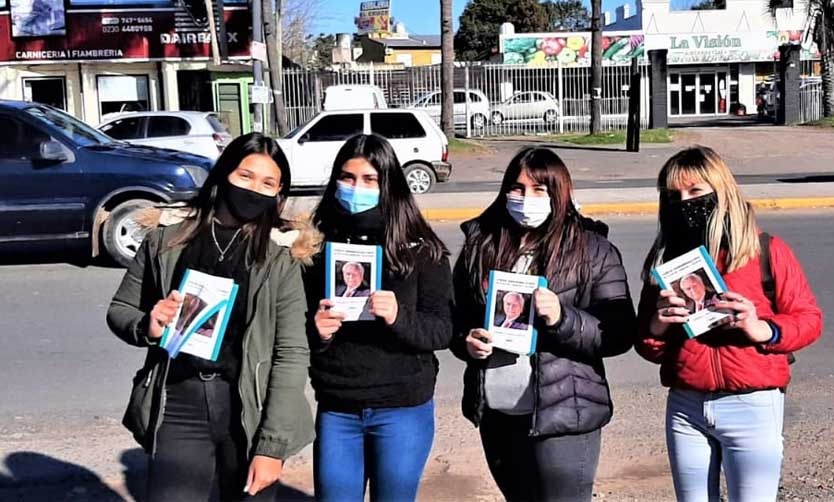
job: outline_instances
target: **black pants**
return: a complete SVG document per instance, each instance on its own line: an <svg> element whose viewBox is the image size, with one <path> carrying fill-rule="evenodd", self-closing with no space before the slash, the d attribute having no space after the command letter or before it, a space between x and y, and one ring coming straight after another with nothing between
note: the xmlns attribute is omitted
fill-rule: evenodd
<svg viewBox="0 0 834 502"><path fill-rule="evenodd" d="M594 480L599 460L601 441L600 430L578 435L538 438L529 437L532 415L513 416L490 410L486 410L480 425L480 432L487 462L494 479L505 498L511 502L565 501L578 502L592 500Z"/></svg>
<svg viewBox="0 0 834 502"><path fill-rule="evenodd" d="M163 420L158 433L156 454L149 462L148 502L208 501L214 489L222 501L247 500L273 500L276 487L264 490L255 497L245 497L243 492L249 467L245 436L241 424L241 408L235 386L219 377L206 381L194 377L167 386L167 398Z"/></svg>

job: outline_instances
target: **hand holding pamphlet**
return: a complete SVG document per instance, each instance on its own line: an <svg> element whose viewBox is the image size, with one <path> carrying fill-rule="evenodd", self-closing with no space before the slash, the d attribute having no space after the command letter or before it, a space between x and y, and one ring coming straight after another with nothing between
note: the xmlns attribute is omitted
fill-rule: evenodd
<svg viewBox="0 0 834 502"><path fill-rule="evenodd" d="M686 301L686 307L690 313L688 320L683 326L690 339L724 324L730 319L731 312L717 309L716 305L720 300L720 295L727 292L727 287L705 247L700 247L688 252L653 269L652 273L662 289L671 290Z"/></svg>
<svg viewBox="0 0 834 502"><path fill-rule="evenodd" d="M184 299L172 322L164 330L160 344L169 354L171 358L176 358L181 351L207 360L216 361L239 287L232 279L217 277L190 269L186 269L179 291Z"/></svg>
<svg viewBox="0 0 834 502"><path fill-rule="evenodd" d="M373 320L374 316L369 311L369 296L381 288L381 274L382 250L381 246L351 244L327 242L325 246L325 297L333 302L332 310L346 315L344 321Z"/></svg>
<svg viewBox="0 0 834 502"><path fill-rule="evenodd" d="M537 331L534 326L535 310L533 303L533 292L540 287L548 287L545 277L496 271L490 271L486 308L485 329L491 333L493 347L517 354L528 355L535 352L537 337Z"/></svg>

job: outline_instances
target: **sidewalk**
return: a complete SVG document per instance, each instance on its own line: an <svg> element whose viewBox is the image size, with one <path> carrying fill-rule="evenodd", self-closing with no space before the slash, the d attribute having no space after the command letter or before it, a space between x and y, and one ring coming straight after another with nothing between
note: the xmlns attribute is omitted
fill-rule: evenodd
<svg viewBox="0 0 834 502"><path fill-rule="evenodd" d="M672 144L643 144L637 153L626 152L624 146L600 147L579 147L571 145L556 145L544 138L535 136L503 139L488 139L481 142L489 150L473 154L451 154L453 167L452 182L478 181L500 181L507 164L519 149L527 145L554 146L569 169L574 180L595 180L646 179L655 178L664 162L680 149L697 144L711 147L724 157L736 175L816 173L834 174L834 131L807 127L697 127L674 129L678 139Z"/></svg>
<svg viewBox="0 0 834 502"><path fill-rule="evenodd" d="M742 186L743 194L760 210L772 210L834 208L834 182L827 183L786 183L746 185ZM653 188L613 188L611 189L581 189L575 191L575 199L580 203L582 214L596 216L617 214L624 215L655 214L657 210L657 191ZM496 197L497 192L473 192L471 193L442 193L418 195L416 199L425 216L432 221L457 221L472 218L481 213ZM302 215L309 214L318 202L318 197L293 197L288 206L288 215Z"/></svg>

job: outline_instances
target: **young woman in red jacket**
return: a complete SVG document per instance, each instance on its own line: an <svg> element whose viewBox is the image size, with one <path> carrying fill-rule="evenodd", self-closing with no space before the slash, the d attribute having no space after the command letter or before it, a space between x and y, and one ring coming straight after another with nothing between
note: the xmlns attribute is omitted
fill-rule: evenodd
<svg viewBox="0 0 834 502"><path fill-rule="evenodd" d="M763 288L759 229L751 205L745 201L729 168L716 152L704 146L681 151L666 162L658 177L660 226L656 240L646 259L643 271L644 285L639 307L640 334L636 346L639 355L661 366L661 384L670 388L667 402L666 423L667 444L677 499L681 501L719 500L719 474L723 465L730 501L776 500L783 452L782 428L785 390L791 377L787 355L813 343L822 333L822 315L800 265L789 246L776 236L770 242L770 264L775 283L775 300L772 305ZM688 338L681 327L689 315L685 299L668 290L660 291L650 278L652 268L703 244L713 258L729 289L715 307L732 311L731 323L694 338Z"/></svg>

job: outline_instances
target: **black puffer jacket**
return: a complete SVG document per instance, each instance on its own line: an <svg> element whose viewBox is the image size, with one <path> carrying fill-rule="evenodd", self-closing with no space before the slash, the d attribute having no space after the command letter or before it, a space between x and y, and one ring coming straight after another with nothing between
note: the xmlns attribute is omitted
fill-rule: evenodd
<svg viewBox="0 0 834 502"><path fill-rule="evenodd" d="M533 359L535 399L531 436L549 436L585 433L602 427L611 419L613 408L602 358L626 353L632 346L637 330L636 317L619 251L605 237L586 229L588 284L579 284L576 277L548 277L549 288L558 294L562 307L562 320L555 327L537 326L539 333L536 353ZM451 347L456 356L467 362L464 378L463 414L478 427L485 405L484 383L486 368L512 364L517 356L498 350L487 360L473 360L467 353L465 339L471 329L483 327L485 309L483 293L470 291L466 264L475 258L470 236L479 229L476 219L461 225L467 242L455 266L454 281L457 307L455 317L455 336Z"/></svg>

